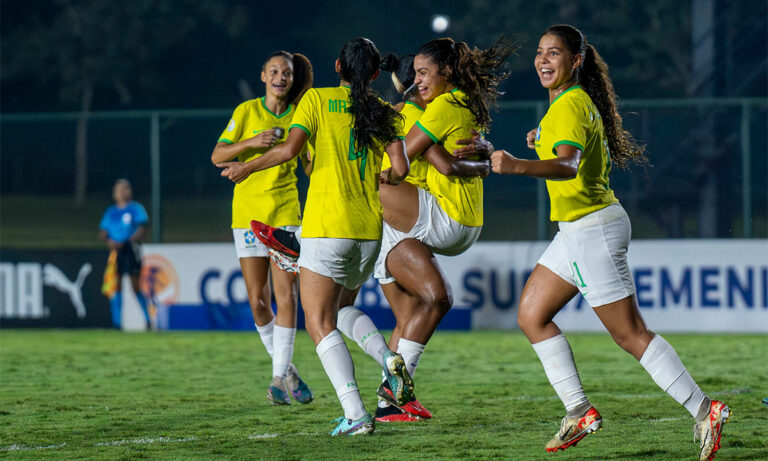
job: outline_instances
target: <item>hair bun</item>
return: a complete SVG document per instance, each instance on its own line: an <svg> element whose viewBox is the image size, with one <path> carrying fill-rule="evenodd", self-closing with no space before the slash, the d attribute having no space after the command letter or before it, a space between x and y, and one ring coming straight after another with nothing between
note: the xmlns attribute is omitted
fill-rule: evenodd
<svg viewBox="0 0 768 461"><path fill-rule="evenodd" d="M398 70L399 64L399 59L397 55L393 53L387 53L382 60L380 65L380 69L389 72L394 72Z"/></svg>

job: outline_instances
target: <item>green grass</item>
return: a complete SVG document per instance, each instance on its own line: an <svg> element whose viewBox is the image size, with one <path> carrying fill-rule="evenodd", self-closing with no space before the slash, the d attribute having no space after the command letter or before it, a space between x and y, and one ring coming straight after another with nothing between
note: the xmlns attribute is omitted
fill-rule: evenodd
<svg viewBox="0 0 768 461"><path fill-rule="evenodd" d="M136 459L503 459L695 459L699 446L692 441L692 421L685 410L659 390L636 361L613 344L607 335L573 333L570 337L585 389L604 417L605 430L562 453L547 456L542 447L558 427L563 410L526 339L518 332L437 333L426 351L415 379L418 398L435 414L434 420L412 424L379 424L373 436L330 438L331 420L341 415L340 405L305 332L297 336L295 362L317 396L312 404L271 407L264 396L272 368L256 333L190 333L124 334L112 331L3 331L0 337L0 459ZM729 403L736 415L726 429L718 459L768 459L767 409L760 402L768 396L767 339L761 335L666 335L706 393ZM374 410L379 373L374 362L353 346L358 381L368 410Z"/></svg>

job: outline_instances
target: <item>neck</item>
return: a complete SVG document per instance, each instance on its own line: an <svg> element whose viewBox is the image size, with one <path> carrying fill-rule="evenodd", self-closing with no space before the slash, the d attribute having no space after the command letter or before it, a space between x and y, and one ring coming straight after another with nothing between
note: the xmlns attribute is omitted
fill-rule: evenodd
<svg viewBox="0 0 768 461"><path fill-rule="evenodd" d="M129 200L119 200L117 201L116 202L116 206L119 208L123 208L131 201Z"/></svg>
<svg viewBox="0 0 768 461"><path fill-rule="evenodd" d="M342 79L340 82L340 86L346 86L351 88L351 83L348 82Z"/></svg>
<svg viewBox="0 0 768 461"><path fill-rule="evenodd" d="M286 110L288 106L288 102L284 99L279 99L273 95L266 93L264 101L265 105L269 110L275 114L282 114Z"/></svg>
<svg viewBox="0 0 768 461"><path fill-rule="evenodd" d="M556 88L549 89L549 99L551 103L559 96L564 92L578 83L573 80L569 80L569 81L562 85Z"/></svg>

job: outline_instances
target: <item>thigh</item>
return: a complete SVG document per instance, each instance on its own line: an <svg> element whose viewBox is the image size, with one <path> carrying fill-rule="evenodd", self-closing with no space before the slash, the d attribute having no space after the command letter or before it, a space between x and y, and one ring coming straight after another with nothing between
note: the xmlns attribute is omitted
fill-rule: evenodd
<svg viewBox="0 0 768 461"><path fill-rule="evenodd" d="M579 291L576 287L543 265L537 264L527 281L522 292L518 310L518 321L521 328L531 342L535 343L549 338L560 332L551 320Z"/></svg>
<svg viewBox="0 0 768 461"><path fill-rule="evenodd" d="M450 286L432 251L423 243L415 239L408 238L399 243L389 254L386 261L388 270L402 288L424 301L429 300L442 299L451 296Z"/></svg>
<svg viewBox="0 0 768 461"><path fill-rule="evenodd" d="M405 181L396 186L384 185L380 185L380 198L383 209L383 217L386 222L394 228L402 232L409 232L415 224L419 216L419 203L418 188L412 184Z"/></svg>
<svg viewBox="0 0 768 461"><path fill-rule="evenodd" d="M315 272L305 267L300 268L300 294L303 308L305 315L307 331L316 345L326 336L336 328L336 316L343 287L335 282L330 278Z"/></svg>
<svg viewBox="0 0 768 461"><path fill-rule="evenodd" d="M257 302L261 295L265 292L269 293L268 277L269 261L267 257L244 257L239 259L241 269L249 298L252 304Z"/></svg>

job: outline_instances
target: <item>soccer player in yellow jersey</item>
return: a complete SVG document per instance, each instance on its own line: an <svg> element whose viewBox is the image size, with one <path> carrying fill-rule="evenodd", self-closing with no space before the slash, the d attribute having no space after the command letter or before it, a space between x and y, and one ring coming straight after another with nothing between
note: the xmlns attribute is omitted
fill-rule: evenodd
<svg viewBox="0 0 768 461"><path fill-rule="evenodd" d="M464 43L445 38L431 41L421 47L412 61L419 98L427 103L425 111L408 131L406 139L408 155L414 162L422 156L429 162L424 186L406 183L395 186L382 186L381 196L385 220L381 250L375 275L396 316L397 323L389 342L390 347L403 355L410 374L414 373L427 342L443 317L452 306L450 288L433 254L456 255L465 251L477 240L482 227L483 217L482 206L483 198L482 177L490 171L487 159L458 159L447 153L457 147L457 140L472 137L472 130L485 131L490 123L489 107L496 95L495 88L504 76L497 69L512 51L511 44L501 41L488 50L471 49ZM418 418L429 418L432 414L415 399L404 406L380 404L376 417L378 421L408 421ZM380 397L387 394L386 381L379 390Z"/></svg>
<svg viewBox="0 0 768 461"><path fill-rule="evenodd" d="M546 179L551 203L551 219L558 222L559 231L536 265L524 288L519 305L518 322L543 364L547 377L567 410L560 430L544 448L552 452L570 447L602 425L602 418L584 394L568 341L552 319L579 291L592 307L617 344L635 357L662 389L688 410L695 420L694 433L700 440L700 460L712 460L719 447L721 432L730 414L729 408L722 402L709 399L695 382L670 344L659 335L649 331L637 307L635 289L626 258L631 233L629 219L610 188L608 177L612 164L623 167L632 161L644 161L644 150L623 127L616 106L616 96L604 61L579 30L569 25L557 25L549 27L540 38L534 64L542 86L549 91L550 107L538 127L527 134L528 147L535 150L540 160L521 160L502 150L492 153L492 169L496 173L524 175Z"/></svg>
<svg viewBox="0 0 768 461"><path fill-rule="evenodd" d="M235 185L232 206L232 228L235 245L257 330L273 362L272 381L268 388L268 397L275 405L290 404L289 391L300 403L309 403L312 399L311 390L301 379L292 361L294 340L296 329L296 301L295 296L296 274L280 269L273 260L270 268L269 250L255 238L250 228L250 220L256 218L277 227L297 228L301 218L295 170L298 163L294 160L279 167L252 175L246 180ZM270 147L284 142L295 111L295 104L304 92L312 86L312 67L304 55L278 51L268 57L262 68L261 78L265 85L265 96L242 103L235 110L231 120L220 137L211 157L214 164L234 159L245 161L262 156ZM271 273L278 314L273 316L268 273Z"/></svg>
<svg viewBox="0 0 768 461"><path fill-rule="evenodd" d="M222 175L236 182L244 181L251 173L279 165L296 157L308 141L313 147L313 166L301 230L300 281L302 307L305 311L307 331L317 346L317 352L345 411L330 435L370 434L374 429L373 419L363 405L355 379L353 361L337 327L337 307L352 304L362 283L370 277L380 245L382 213L378 190L380 181L396 184L403 180L409 169L404 143L399 135L401 118L394 108L382 101L370 88L370 82L379 74L380 54L371 40L357 38L344 45L335 67L341 78L340 87L312 89L306 93L297 109L287 141L248 163L232 162L220 164ZM362 322L354 326L367 331L366 350L377 351L374 355L384 369L397 401L402 404L411 400L413 385L401 356L390 351L377 329L369 322ZM393 167L383 175L379 174L385 150Z"/></svg>

